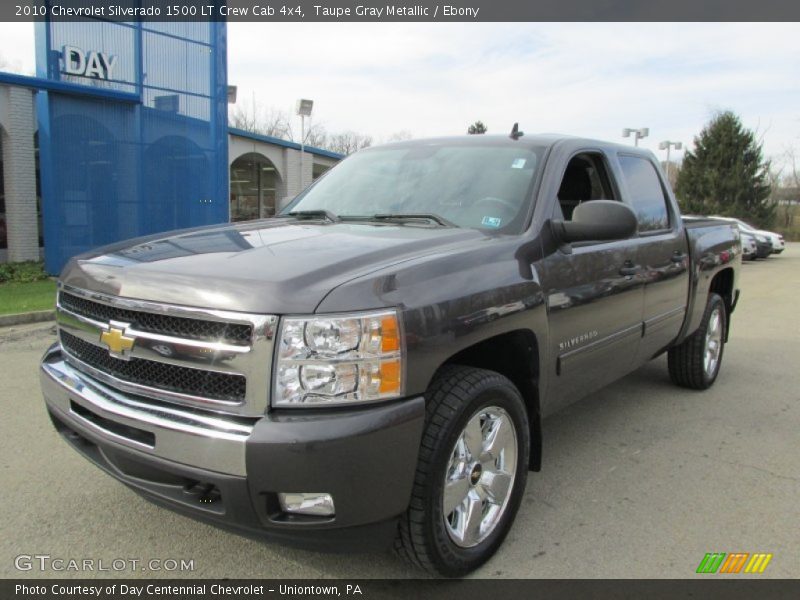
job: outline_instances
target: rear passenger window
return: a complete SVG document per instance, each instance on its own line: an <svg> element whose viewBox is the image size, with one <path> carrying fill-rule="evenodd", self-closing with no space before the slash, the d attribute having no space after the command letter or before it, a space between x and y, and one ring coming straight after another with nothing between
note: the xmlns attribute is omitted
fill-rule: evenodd
<svg viewBox="0 0 800 600"><path fill-rule="evenodd" d="M620 154L619 158L626 184L631 196L634 211L637 215L640 232L668 229L670 225L665 194L654 166L649 160L634 156Z"/></svg>

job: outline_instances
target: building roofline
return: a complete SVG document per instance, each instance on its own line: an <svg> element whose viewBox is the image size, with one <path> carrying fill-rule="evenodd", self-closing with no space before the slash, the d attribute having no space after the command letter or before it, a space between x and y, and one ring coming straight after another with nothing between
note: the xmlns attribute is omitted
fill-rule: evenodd
<svg viewBox="0 0 800 600"><path fill-rule="evenodd" d="M88 96L132 103L140 103L140 98L138 94L126 92L105 88L101 88L42 78L0 71L0 84L45 91L53 91L73 95Z"/></svg>
<svg viewBox="0 0 800 600"><path fill-rule="evenodd" d="M227 132L231 135L265 143L280 146L297 150L301 150L301 144L285 140L276 137L258 134L237 128L229 127ZM305 146L303 151L313 154L338 160L345 158L345 155L310 146Z"/></svg>

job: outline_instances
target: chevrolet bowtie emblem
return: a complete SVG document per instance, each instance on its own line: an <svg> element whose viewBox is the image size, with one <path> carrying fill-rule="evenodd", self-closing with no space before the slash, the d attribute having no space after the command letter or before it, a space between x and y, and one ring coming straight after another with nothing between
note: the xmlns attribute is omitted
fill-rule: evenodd
<svg viewBox="0 0 800 600"><path fill-rule="evenodd" d="M128 337L124 335L125 329L110 326L108 330L101 333L100 341L108 347L110 355L121 359L129 360L129 353L135 343L136 339L132 337Z"/></svg>

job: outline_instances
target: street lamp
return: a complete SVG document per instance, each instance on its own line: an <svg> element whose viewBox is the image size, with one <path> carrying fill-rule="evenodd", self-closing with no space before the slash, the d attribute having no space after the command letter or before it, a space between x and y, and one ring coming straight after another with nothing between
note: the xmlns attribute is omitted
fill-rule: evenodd
<svg viewBox="0 0 800 600"><path fill-rule="evenodd" d="M638 146L638 141L643 138L649 136L649 128L624 128L622 131L622 137L626 138L631 136L631 134L634 134L635 146Z"/></svg>
<svg viewBox="0 0 800 600"><path fill-rule="evenodd" d="M682 149L682 142L675 142L666 140L659 143L659 149L662 150L666 149L667 153L666 166L666 171L667 181L669 181L670 163L670 149L674 147L677 151Z"/></svg>
<svg viewBox="0 0 800 600"><path fill-rule="evenodd" d="M301 145L300 168L300 192L303 187L304 148L305 134L305 118L311 116L313 105L313 100L305 99L299 99L297 102L297 113L301 118Z"/></svg>

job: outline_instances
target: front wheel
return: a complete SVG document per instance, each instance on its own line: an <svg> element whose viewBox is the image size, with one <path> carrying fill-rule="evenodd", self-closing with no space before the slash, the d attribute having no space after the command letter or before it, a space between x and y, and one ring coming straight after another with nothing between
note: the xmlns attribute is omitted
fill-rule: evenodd
<svg viewBox="0 0 800 600"><path fill-rule="evenodd" d="M670 377L674 383L683 387L702 390L710 387L716 379L720 369L724 348L725 335L727 327L727 311L724 301L718 294L710 293L701 323L697 331L687 338L679 345L668 351L668 365Z"/></svg>
<svg viewBox="0 0 800 600"><path fill-rule="evenodd" d="M427 395L426 427L423 436L410 506L401 520L395 545L399 554L413 563L433 573L450 577L464 575L481 565L495 553L511 527L525 490L530 442L526 409L519 391L507 378L493 371L459 366L446 367L433 383Z"/></svg>

